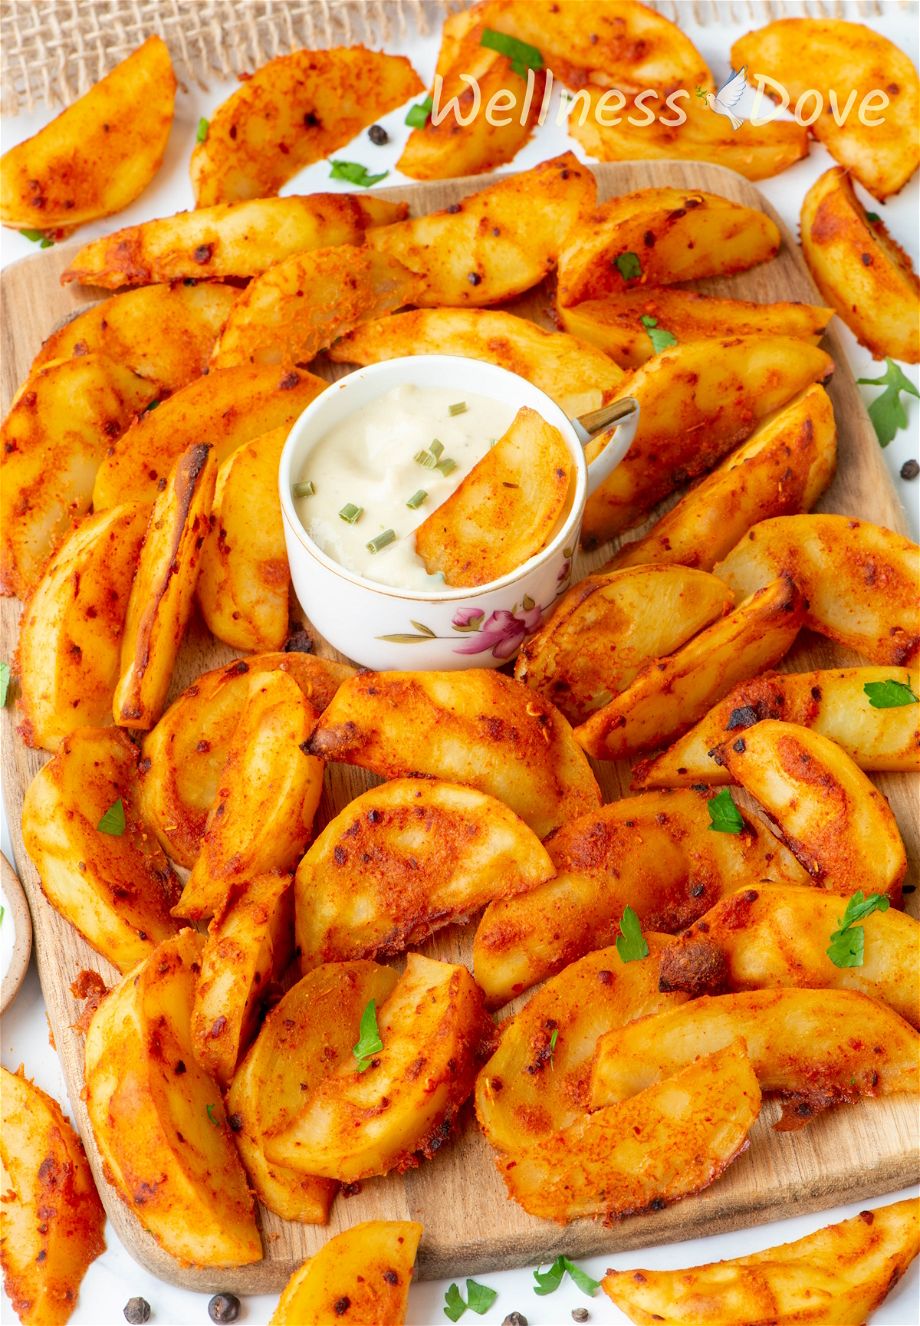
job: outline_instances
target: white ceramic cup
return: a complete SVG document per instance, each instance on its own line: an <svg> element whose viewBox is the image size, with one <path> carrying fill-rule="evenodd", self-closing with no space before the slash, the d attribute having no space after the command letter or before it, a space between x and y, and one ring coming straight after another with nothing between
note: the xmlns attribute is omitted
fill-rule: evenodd
<svg viewBox="0 0 920 1326"><path fill-rule="evenodd" d="M638 420L637 404L618 425L613 439L588 466L582 448L591 435L578 421L571 420L549 396L519 375L483 361L444 355L421 355L388 360L363 367L337 381L313 401L291 427L280 461L279 489L287 551L296 596L313 626L334 647L356 663L375 670L450 670L468 667L497 667L513 658L526 638L535 632L570 581L573 555L577 546L586 499L620 462L632 441ZM396 386L408 383L421 388L450 388L480 395L517 407L530 406L563 435L575 463L575 492L568 515L554 537L539 553L500 579L472 589L454 588L404 590L370 580L338 564L309 537L295 509L291 486L302 473L312 446L346 417Z"/></svg>

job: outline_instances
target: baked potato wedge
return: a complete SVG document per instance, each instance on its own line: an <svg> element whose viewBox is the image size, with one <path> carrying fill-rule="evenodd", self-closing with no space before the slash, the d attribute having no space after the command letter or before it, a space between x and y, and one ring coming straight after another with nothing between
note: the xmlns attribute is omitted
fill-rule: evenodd
<svg viewBox="0 0 920 1326"><path fill-rule="evenodd" d="M801 209L800 232L803 253L819 291L875 359L891 358L911 363L920 362L920 283L909 256L889 234L883 220L874 214L871 220L856 196L850 177L845 168L835 167L823 174L806 193Z"/></svg>
<svg viewBox="0 0 920 1326"><path fill-rule="evenodd" d="M873 524L838 514L804 514L772 518L758 523L713 570L739 595L749 594L777 575L791 575L806 599L805 623L809 628L856 651L872 663L910 666L920 659L920 608L915 591L920 580L920 547L903 536Z"/></svg>
<svg viewBox="0 0 920 1326"><path fill-rule="evenodd" d="M648 563L677 563L710 571L760 519L809 511L832 479L835 471L837 448L834 413L830 399L822 386L815 384L760 423L748 439L666 513L639 540L621 545L611 564L614 569Z"/></svg>
<svg viewBox="0 0 920 1326"><path fill-rule="evenodd" d="M788 577L781 577L744 600L735 610L705 629L671 655L645 664L632 682L575 729L575 736L587 753L597 759L619 759L669 743L701 717L737 683L774 666L789 650L803 622L805 609L797 588Z"/></svg>
<svg viewBox="0 0 920 1326"><path fill-rule="evenodd" d="M482 994L466 967L436 961L412 952L404 973L378 1012L379 1048L369 1060L356 1045L351 1063L344 1061L303 1096L301 1107L285 1128L263 1132L267 1160L307 1173L352 1182L394 1170L402 1172L434 1154L446 1139L455 1115L472 1090L482 1056L490 1050L495 1030L485 1008Z"/></svg>
<svg viewBox="0 0 920 1326"><path fill-rule="evenodd" d="M597 782L565 719L524 685L487 668L452 672L363 672L342 683L310 739L309 750L323 759L358 765L386 778L420 775L466 784L497 798L523 819L540 838L575 816L600 807L601 795Z"/></svg>
<svg viewBox="0 0 920 1326"><path fill-rule="evenodd" d="M632 682L644 664L671 653L734 606L732 595L721 591L717 577L682 567L661 565L590 575L564 593L547 623L522 646L515 665L515 676L561 710L574 725L582 722Z"/></svg>
<svg viewBox="0 0 920 1326"><path fill-rule="evenodd" d="M203 938L187 928L161 946L100 1001L86 1033L84 1097L92 1131L109 1179L128 1208L165 1251L187 1265L214 1268L251 1264L263 1256L251 1198L221 1101L219 1085L202 1070L193 1056L190 1019Z"/></svg>
<svg viewBox="0 0 920 1326"><path fill-rule="evenodd" d="M22 806L23 843L39 874L45 897L100 953L124 974L144 960L160 942L174 935L179 927L169 914L182 892L180 882L144 819L139 804L137 752L125 733L113 727L80 729L67 735L58 751L30 782ZM121 833L99 828L108 811L120 805L124 826Z"/></svg>
<svg viewBox="0 0 920 1326"><path fill-rule="evenodd" d="M885 798L840 746L819 732L787 722L768 719L720 746L717 756L733 779L754 797L796 857L817 883L839 892L850 892L856 880L866 894L881 893L898 907L907 866L906 851L892 811Z"/></svg>
<svg viewBox="0 0 920 1326"><path fill-rule="evenodd" d="M725 1326L761 1326L768 1322L810 1322L828 1326L859 1326L868 1321L920 1251L920 1226L916 1197L878 1207L794 1241L750 1255L683 1270L637 1270L609 1271L601 1283L608 1296L630 1321L646 1326L682 1326L685 1322L716 1318Z"/></svg>
<svg viewBox="0 0 920 1326"><path fill-rule="evenodd" d="M283 1218L313 1224L325 1224L338 1186L334 1180L312 1176L268 1161L264 1153L264 1131L283 1131L302 1109L304 1096L350 1057L359 1037L361 1017L370 1000L382 1005L399 979L395 970L365 960L319 967L293 986L268 1014L255 1041L233 1078L226 1102L241 1158L260 1202Z"/></svg>
<svg viewBox="0 0 920 1326"><path fill-rule="evenodd" d="M0 1205L0 1262L4 1275L5 1294L23 1326L64 1326L76 1305L81 1282L89 1265L105 1250L104 1232L105 1216L82 1143L56 1101L26 1078L21 1067L16 1074L0 1067L0 1099L3 1125L0 1131L0 1180L4 1199Z"/></svg>
<svg viewBox="0 0 920 1326"><path fill-rule="evenodd" d="M315 50L296 50L262 64L211 116L205 138L192 151L190 171L197 208L277 194L286 181L307 165L329 156L378 119L424 89L407 58L354 46Z"/></svg>
<svg viewBox="0 0 920 1326"><path fill-rule="evenodd" d="M152 509L128 603L121 649L121 669L113 700L114 719L121 727L151 729L163 711L172 676L172 670L192 609L202 544L209 525L217 467L209 446L202 444L190 447L178 459Z"/></svg>
<svg viewBox="0 0 920 1326"><path fill-rule="evenodd" d="M173 119L176 81L166 43L158 36L152 36L35 135L0 156L0 223L8 227L37 229L43 232L68 231L82 223L111 215L134 201L153 179L162 162Z"/></svg>

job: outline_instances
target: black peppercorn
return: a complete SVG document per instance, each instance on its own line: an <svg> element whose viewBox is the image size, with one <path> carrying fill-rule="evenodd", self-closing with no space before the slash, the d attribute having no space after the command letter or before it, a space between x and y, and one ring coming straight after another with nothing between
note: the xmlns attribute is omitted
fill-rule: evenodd
<svg viewBox="0 0 920 1326"><path fill-rule="evenodd" d="M150 1304L142 1297L131 1297L122 1311L126 1320L132 1326L140 1326L149 1321L151 1314Z"/></svg>
<svg viewBox="0 0 920 1326"><path fill-rule="evenodd" d="M382 146L389 142L389 136L386 130L379 124L373 124L368 130L368 136L373 145Z"/></svg>
<svg viewBox="0 0 920 1326"><path fill-rule="evenodd" d="M217 1323L231 1323L237 1320L240 1309L240 1301L235 1295L227 1293L218 1293L211 1298L208 1304L208 1312L211 1320Z"/></svg>
<svg viewBox="0 0 920 1326"><path fill-rule="evenodd" d="M587 1309L583 1307L578 1307L580 1308L573 1309L571 1313L572 1318L575 1322L582 1323L589 1320L590 1315Z"/></svg>
<svg viewBox="0 0 920 1326"><path fill-rule="evenodd" d="M471 285L478 286L481 282L482 278L480 274L474 271L468 274L468 280Z"/></svg>
<svg viewBox="0 0 920 1326"><path fill-rule="evenodd" d="M900 475L903 480L914 480L920 473L920 462L916 459L911 458L904 463L900 470Z"/></svg>
<svg viewBox="0 0 920 1326"><path fill-rule="evenodd" d="M506 1315L501 1326L528 1326L527 1318L519 1312L514 1311Z"/></svg>

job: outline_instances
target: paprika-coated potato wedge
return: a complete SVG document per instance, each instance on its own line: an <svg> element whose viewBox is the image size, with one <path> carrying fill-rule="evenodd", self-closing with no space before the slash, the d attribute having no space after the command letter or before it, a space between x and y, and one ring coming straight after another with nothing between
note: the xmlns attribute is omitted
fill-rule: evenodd
<svg viewBox="0 0 920 1326"><path fill-rule="evenodd" d="M735 684L774 666L791 646L804 620L804 607L798 589L788 577L781 577L743 601L733 612L712 624L671 655L643 665L632 683L575 729L576 738L588 754L598 759L619 759L669 743L708 711Z"/></svg>
<svg viewBox="0 0 920 1326"><path fill-rule="evenodd" d="M204 938L187 929L165 943L107 994L95 1011L86 1033L84 1098L93 1135L111 1183L136 1218L168 1254L193 1267L216 1268L250 1264L263 1256L251 1198L223 1107L217 1082L205 1073L194 1058L189 1021Z"/></svg>
<svg viewBox="0 0 920 1326"><path fill-rule="evenodd" d="M873 663L911 666L920 656L920 611L915 590L920 579L920 547L901 534L844 515L815 513L772 518L756 524L713 570L739 595L749 594L779 574L792 576L807 602L805 623L809 628L852 649Z"/></svg>
<svg viewBox="0 0 920 1326"><path fill-rule="evenodd" d="M735 605L732 596L721 591L718 578L699 571L661 565L590 575L568 590L556 605L548 622L523 645L515 664L515 676L558 707L572 723L580 723L633 681L643 664L674 651Z"/></svg>
<svg viewBox="0 0 920 1326"><path fill-rule="evenodd" d="M351 1062L353 1048L359 1038L361 1017L371 999L379 1007L392 991L398 979L397 971L365 960L318 967L293 986L267 1016L256 1039L234 1077L227 1098L228 1111L234 1122L236 1144L259 1201L283 1218L313 1224L325 1224L338 1186L334 1180L312 1176L268 1161L264 1153L264 1131L282 1131L302 1108L304 1095L344 1062Z"/></svg>
<svg viewBox="0 0 920 1326"><path fill-rule="evenodd" d="M176 81L166 43L158 36L152 36L34 136L14 146L0 158L0 224L52 232L62 227L66 232L84 222L111 215L132 203L153 179L163 159L173 117Z"/></svg>
<svg viewBox="0 0 920 1326"><path fill-rule="evenodd" d="M404 219L409 206L366 195L319 193L302 196L263 198L202 208L124 228L82 247L60 279L110 288L160 281L197 280L253 277L294 254L338 244L360 244L366 229ZM238 291L229 286L229 294L234 298Z"/></svg>
<svg viewBox="0 0 920 1326"><path fill-rule="evenodd" d="M373 1220L360 1223L334 1236L293 1274L282 1293L268 1326L325 1326L339 1318L383 1326L403 1326L413 1266L423 1227L418 1222Z"/></svg>
<svg viewBox="0 0 920 1326"><path fill-rule="evenodd" d="M593 774L565 719L525 686L490 669L470 669L453 672L363 672L342 683L309 741L309 750L323 759L358 765L386 778L419 775L470 785L501 800L541 837L574 816L600 807L601 793Z"/></svg>
<svg viewBox="0 0 920 1326"><path fill-rule="evenodd" d="M459 355L496 364L522 376L547 393L571 417L594 410L616 397L625 375L605 352L562 332L551 332L505 310L440 308L410 310L377 320L363 322L328 348L332 361L363 365L405 355L432 353Z"/></svg>
<svg viewBox="0 0 920 1326"><path fill-rule="evenodd" d="M703 1058L627 1101L584 1114L568 1128L540 1139L536 1145L497 1157L497 1164L512 1198L531 1214L563 1224L584 1216L600 1216L612 1220L665 1206L709 1187L748 1145L747 1136L760 1111L761 1093L742 1040Z"/></svg>
<svg viewBox="0 0 920 1326"><path fill-rule="evenodd" d="M568 822L545 841L558 877L524 894L492 902L486 910L476 932L473 951L475 977L493 1006L503 1003L587 952L613 944L625 906L631 905L643 926L669 932L678 931L700 916L717 899L746 881L767 878L806 884L807 874L764 826L742 814L743 828L740 834L712 833L705 794L684 789L670 794L660 793L621 799Z"/></svg>
<svg viewBox="0 0 920 1326"><path fill-rule="evenodd" d="M553 270L566 235L577 220L594 206L597 185L592 173L569 152L522 173L506 177L446 209L367 232L368 246L399 261L422 278L423 290L413 301L421 307L486 305L506 300L536 285Z"/></svg>
<svg viewBox="0 0 920 1326"><path fill-rule="evenodd" d="M548 854L534 833L502 803L476 789L430 779L394 779L355 798L324 828L300 862L295 880L296 936L303 972L326 962L393 954L422 942L433 930L468 917L494 898L528 890L550 878L554 870Z"/></svg>
<svg viewBox="0 0 920 1326"><path fill-rule="evenodd" d="M784 89L792 106L807 92L805 114L820 111L810 129L831 155L877 198L883 199L899 191L917 169L920 153L915 130L920 112L920 82L912 58L876 29L840 19L779 19L736 40L731 50L732 68L748 70L748 81L755 86L763 82L768 96L775 97Z"/></svg>
<svg viewBox="0 0 920 1326"><path fill-rule="evenodd" d="M881 217L874 213L871 219L856 196L848 171L837 167L825 172L812 186L803 199L800 227L802 250L818 288L861 343L879 360L889 357L911 363L920 362L920 282L908 254L892 239Z"/></svg>
<svg viewBox="0 0 920 1326"><path fill-rule="evenodd" d="M376 1015L382 1048L344 1062L303 1096L302 1106L286 1127L264 1132L266 1158L303 1172L351 1182L395 1170L403 1172L436 1152L448 1135L455 1115L472 1090L481 1059L491 1048L495 1032L481 993L466 967L436 961L412 952L403 975Z"/></svg>
<svg viewBox="0 0 920 1326"><path fill-rule="evenodd" d="M105 1216L82 1143L56 1101L27 1079L21 1067L16 1074L0 1067L3 1126L0 1130L0 1180L4 1197L0 1207L0 1262L4 1275L4 1290L12 1308L24 1326L64 1326L76 1305L82 1279L89 1265L105 1250L104 1232Z"/></svg>
<svg viewBox="0 0 920 1326"><path fill-rule="evenodd" d="M894 816L885 798L840 746L819 732L788 722L768 719L721 745L717 755L732 778L754 797L796 857L817 883L839 892L859 886L866 894L881 893L900 906L902 885L907 869L906 851Z"/></svg>
<svg viewBox="0 0 920 1326"><path fill-rule="evenodd" d="M112 701L119 674L121 639L138 556L150 516L150 507L143 503L128 503L85 518L55 553L25 607L21 620L18 653L22 720L18 731L27 745L55 751L67 734L83 726L101 726L112 722Z"/></svg>
<svg viewBox="0 0 920 1326"><path fill-rule="evenodd" d="M636 767L636 785L643 787L689 786L700 783L719 785L732 782L728 769L715 761L710 754L764 719L779 719L815 730L841 747L860 768L867 771L920 771L920 706L913 703L875 708L864 688L877 688L893 681L920 696L920 674L897 668L866 667L764 675L739 684L684 736L662 753Z"/></svg>
<svg viewBox="0 0 920 1326"><path fill-rule="evenodd" d="M169 856L181 865L191 868L198 854L207 817L217 793L233 737L249 695L251 678L262 673L281 670L295 681L317 714L327 707L341 682L355 674L350 666L296 651L269 653L235 661L201 675L176 699L143 742L141 795L144 812Z"/></svg>
<svg viewBox="0 0 920 1326"><path fill-rule="evenodd" d="M716 1320L724 1326L765 1326L782 1323L814 1323L818 1326L863 1326L920 1252L920 1222L916 1197L897 1203L880 1206L796 1240L746 1256L682 1270L610 1270L601 1283L608 1296L630 1321L645 1326L681 1326L690 1321Z"/></svg>
<svg viewBox="0 0 920 1326"><path fill-rule="evenodd" d="M837 447L834 413L830 399L822 386L815 384L760 423L748 440L724 459L719 467L693 487L637 541L622 545L610 565L617 568L647 563L677 563L710 571L751 527L763 519L810 510L835 473Z"/></svg>
<svg viewBox="0 0 920 1326"><path fill-rule="evenodd" d="M112 728L81 728L69 734L53 757L34 778L26 791L22 812L23 843L38 872L45 896L91 945L124 974L146 958L159 943L175 934L179 927L169 913L181 893L181 883L145 821L139 802L137 751L123 731ZM103 818L115 806L116 831L123 815L123 832L100 829Z"/></svg>
<svg viewBox="0 0 920 1326"><path fill-rule="evenodd" d="M180 456L153 506L129 599L121 647L121 670L113 699L114 721L123 727L150 729L161 715L171 681L173 666L191 613L202 543L208 530L217 466L208 445L195 445Z"/></svg>
<svg viewBox="0 0 920 1326"><path fill-rule="evenodd" d="M191 152L190 172L197 208L249 199L262 199L278 193L284 183L305 166L329 156L362 130L424 89L407 58L370 50L360 45L317 50L297 50L264 63L212 114L204 137Z"/></svg>

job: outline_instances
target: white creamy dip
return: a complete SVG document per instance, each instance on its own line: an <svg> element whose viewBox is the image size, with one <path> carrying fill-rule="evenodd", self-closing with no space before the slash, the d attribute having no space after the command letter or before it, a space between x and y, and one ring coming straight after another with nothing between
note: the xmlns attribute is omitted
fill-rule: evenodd
<svg viewBox="0 0 920 1326"><path fill-rule="evenodd" d="M513 406L450 387L425 389L404 383L362 407L325 433L312 448L295 480L294 504L303 526L320 548L339 564L367 578L402 589L428 589L444 581L429 575L415 550L414 530L452 493L489 448L509 427L516 412ZM396 537L377 552L367 547L373 539L391 529ZM434 459L441 468L426 467L416 459L420 452ZM339 513L360 507L361 516L352 524ZM313 485L310 495L298 496L298 486ZM421 492L426 495L415 508L406 504Z"/></svg>

